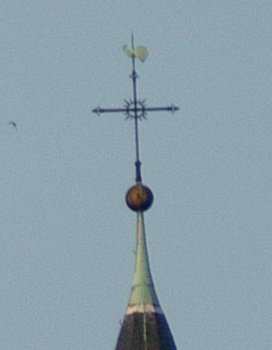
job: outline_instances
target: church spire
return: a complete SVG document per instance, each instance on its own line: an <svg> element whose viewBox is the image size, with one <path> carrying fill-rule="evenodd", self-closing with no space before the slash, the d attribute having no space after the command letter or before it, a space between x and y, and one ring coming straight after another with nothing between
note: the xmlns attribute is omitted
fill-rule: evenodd
<svg viewBox="0 0 272 350"><path fill-rule="evenodd" d="M115 350L176 350L176 346L164 313L160 306L153 282L149 264L146 242L144 220L144 213L138 210L137 215L137 236L135 266L135 270L128 304L117 342Z"/></svg>
<svg viewBox="0 0 272 350"><path fill-rule="evenodd" d="M177 350L165 316L161 308L158 297L155 290L150 268L148 254L144 221L144 212L150 208L153 202L153 194L149 187L142 184L141 163L140 159L138 121L146 118L149 112L162 111L169 111L173 113L179 109L173 105L166 107L147 107L144 100L137 99L137 80L138 76L135 67L135 60L138 59L143 63L148 55L148 50L143 46L134 47L134 38L132 33L131 40L131 50L126 46L123 47L124 52L132 59L132 71L133 99L125 100L125 104L124 108L109 108L107 109L98 107L92 111L98 115L105 113L112 113L123 112L127 118L131 118L134 122L135 134L135 148L136 152L135 169L136 176L134 185L127 190L126 198L126 202L129 208L136 213L136 243L135 266L134 274L128 303L126 311L121 327L115 350Z"/></svg>
<svg viewBox="0 0 272 350"><path fill-rule="evenodd" d="M143 212L139 211L137 214L136 245L135 264L135 268L129 301L127 310L127 314L135 312L135 311L142 312L149 310L155 311L155 309L160 308L159 301L155 291L155 287L154 286L150 268L147 248L144 221L144 217Z"/></svg>
<svg viewBox="0 0 272 350"><path fill-rule="evenodd" d="M137 214L136 247L135 262L135 267L131 290L128 304L127 313L131 313L135 311L139 311L142 312L147 309L154 310L160 306L158 298L155 289L150 269L147 249L145 231L144 221L144 217L143 213L139 211Z"/></svg>

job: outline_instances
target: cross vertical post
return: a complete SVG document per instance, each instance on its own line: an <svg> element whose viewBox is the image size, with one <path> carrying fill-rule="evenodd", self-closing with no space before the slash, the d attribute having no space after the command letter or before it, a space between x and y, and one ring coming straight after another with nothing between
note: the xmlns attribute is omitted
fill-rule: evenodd
<svg viewBox="0 0 272 350"><path fill-rule="evenodd" d="M133 94L134 114L135 134L135 138L136 158L135 164L136 170L136 182L140 182L142 181L141 174L141 163L140 159L139 142L138 120L137 101L137 85L136 87L137 79L137 75L135 67L135 56L133 53L132 57L132 73L131 77L133 82ZM131 36L131 40L132 52L134 52L135 49L134 44L134 37L132 32Z"/></svg>

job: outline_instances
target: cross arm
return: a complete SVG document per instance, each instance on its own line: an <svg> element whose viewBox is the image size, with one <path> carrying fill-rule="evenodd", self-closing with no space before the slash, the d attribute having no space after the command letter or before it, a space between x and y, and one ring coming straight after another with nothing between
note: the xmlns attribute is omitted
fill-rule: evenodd
<svg viewBox="0 0 272 350"><path fill-rule="evenodd" d="M141 116L145 116L148 112L161 111L170 111L172 114L180 109L176 106L172 104L170 106L164 107L147 107L142 103L140 103L136 108L131 104L133 103L128 103L128 105L124 108L102 108L99 106L91 111L99 116L100 116L101 113L124 113L128 115L131 115L131 113L136 113L140 112Z"/></svg>
<svg viewBox="0 0 272 350"><path fill-rule="evenodd" d="M176 105L171 104L171 106L165 107L149 107L145 108L146 113L147 112L158 111L171 111L169 112L173 113L179 110L179 107L175 106Z"/></svg>
<svg viewBox="0 0 272 350"><path fill-rule="evenodd" d="M99 105L98 107L92 110L92 112L98 115L99 117L101 113L118 113L122 112L124 113L128 110L125 108L101 108Z"/></svg>

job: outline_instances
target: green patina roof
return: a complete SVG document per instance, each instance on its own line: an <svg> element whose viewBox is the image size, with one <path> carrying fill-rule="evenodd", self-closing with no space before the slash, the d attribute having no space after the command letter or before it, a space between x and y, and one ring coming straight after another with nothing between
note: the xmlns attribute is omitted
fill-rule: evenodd
<svg viewBox="0 0 272 350"><path fill-rule="evenodd" d="M137 212L137 242L136 251L135 268L133 280L131 293L129 299L129 306L133 305L142 304L151 304L159 306L159 301L155 291L150 268L149 263L147 248L145 232L144 221L144 217L142 212Z"/></svg>

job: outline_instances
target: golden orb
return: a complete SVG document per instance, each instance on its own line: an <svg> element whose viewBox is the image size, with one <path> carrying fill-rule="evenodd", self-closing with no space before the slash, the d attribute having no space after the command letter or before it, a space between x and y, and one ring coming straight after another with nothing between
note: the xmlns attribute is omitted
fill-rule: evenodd
<svg viewBox="0 0 272 350"><path fill-rule="evenodd" d="M142 185L141 183L137 183L130 188L129 189L126 194L126 202L129 208L134 211L144 211L148 210L151 206L153 202L153 194L151 190L146 186Z"/></svg>

